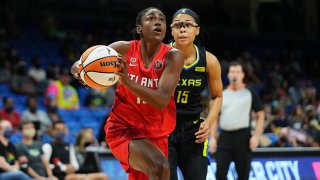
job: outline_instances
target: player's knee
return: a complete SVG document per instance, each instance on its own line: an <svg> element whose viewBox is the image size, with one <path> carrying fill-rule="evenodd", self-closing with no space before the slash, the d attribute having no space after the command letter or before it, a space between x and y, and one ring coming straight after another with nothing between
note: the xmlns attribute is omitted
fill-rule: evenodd
<svg viewBox="0 0 320 180"><path fill-rule="evenodd" d="M163 158L164 159L158 159L154 162L152 166L150 166L149 173L150 180L151 179L169 179L170 175L170 167L169 163L167 159Z"/></svg>

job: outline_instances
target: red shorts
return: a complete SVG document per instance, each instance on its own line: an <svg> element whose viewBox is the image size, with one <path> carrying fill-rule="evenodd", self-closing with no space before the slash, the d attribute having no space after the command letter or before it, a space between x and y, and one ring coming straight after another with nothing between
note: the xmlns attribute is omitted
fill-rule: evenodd
<svg viewBox="0 0 320 180"><path fill-rule="evenodd" d="M144 135L145 134L138 129L134 127L128 127L121 124L116 124L107 120L107 122L104 128L106 133L106 140L111 151L115 157L119 160L121 165L126 172L129 173L129 179L145 179L147 180L148 178L143 172L135 170L132 168L130 168L129 161L129 146L130 140L136 139L140 139L144 138L148 139L154 144L163 152L166 157L168 157L168 138L151 139Z"/></svg>

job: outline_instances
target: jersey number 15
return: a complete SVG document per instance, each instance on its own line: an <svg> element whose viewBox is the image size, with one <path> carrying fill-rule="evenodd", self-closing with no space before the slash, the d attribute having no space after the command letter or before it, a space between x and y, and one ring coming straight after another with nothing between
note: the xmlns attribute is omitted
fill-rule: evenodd
<svg viewBox="0 0 320 180"><path fill-rule="evenodd" d="M176 102L179 103L186 104L188 102L188 98L190 91L178 91Z"/></svg>

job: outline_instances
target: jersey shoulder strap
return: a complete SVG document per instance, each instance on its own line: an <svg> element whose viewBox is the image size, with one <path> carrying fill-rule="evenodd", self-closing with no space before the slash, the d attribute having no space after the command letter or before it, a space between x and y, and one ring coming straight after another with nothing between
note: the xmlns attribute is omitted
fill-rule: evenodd
<svg viewBox="0 0 320 180"><path fill-rule="evenodd" d="M198 50L200 60L203 64L205 68L207 65L206 55L206 51L205 47L197 45L196 46Z"/></svg>

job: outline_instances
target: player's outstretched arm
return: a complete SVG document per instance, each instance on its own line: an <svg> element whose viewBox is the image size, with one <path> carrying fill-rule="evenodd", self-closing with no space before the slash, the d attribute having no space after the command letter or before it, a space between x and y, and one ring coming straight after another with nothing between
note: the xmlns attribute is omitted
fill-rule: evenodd
<svg viewBox="0 0 320 180"><path fill-rule="evenodd" d="M218 118L219 113L221 109L222 101L222 97L223 85L221 77L221 66L217 58L212 54L208 52L206 52L207 61L208 81L210 93L210 95L209 112L207 117L206 120L209 121L209 126L211 127L214 121L216 121Z"/></svg>
<svg viewBox="0 0 320 180"><path fill-rule="evenodd" d="M143 86L131 80L130 79L127 74L127 63L125 59L121 56L118 60L122 62L121 67L122 71L117 73L120 77L120 83L127 87L130 90L140 98L147 103L156 108L161 109L165 108L174 92L177 85L184 62L185 58L183 54L180 50L173 48L167 54L165 62L166 64L165 68L158 82L157 90L150 89Z"/></svg>
<svg viewBox="0 0 320 180"><path fill-rule="evenodd" d="M196 137L196 143L201 143L205 141L209 136L213 126L217 120L221 108L222 100L222 88L221 71L221 67L219 62L217 58L212 54L206 51L207 63L208 81L210 93L209 112L207 117L205 121L202 123L200 125L199 131L195 133Z"/></svg>

